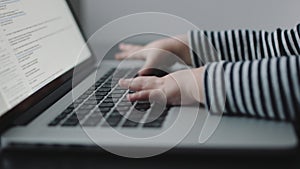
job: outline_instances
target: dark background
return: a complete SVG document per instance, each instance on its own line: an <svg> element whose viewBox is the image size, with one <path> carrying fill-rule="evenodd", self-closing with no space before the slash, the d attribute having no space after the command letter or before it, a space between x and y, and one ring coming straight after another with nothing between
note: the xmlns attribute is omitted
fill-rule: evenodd
<svg viewBox="0 0 300 169"><path fill-rule="evenodd" d="M220 153L178 153L171 152L150 158L142 159L130 159L117 156L107 153L101 151L97 148L91 149L85 149L76 148L70 149L66 148L37 149L26 148L26 149L23 148L13 149L2 151L0 157L1 161L0 168L10 169L56 169L60 168L65 169L81 169L104 168L112 169L116 168L129 169L138 169L143 168L148 169L180 169L188 169L192 168L211 169L219 168L226 169L239 169L243 168L248 169L263 169L267 168L278 169L298 169L300 166L299 157L299 153L284 154L287 152L282 151L267 155L263 155L264 152L252 154L246 152L240 153L235 153L231 151L228 151Z"/></svg>

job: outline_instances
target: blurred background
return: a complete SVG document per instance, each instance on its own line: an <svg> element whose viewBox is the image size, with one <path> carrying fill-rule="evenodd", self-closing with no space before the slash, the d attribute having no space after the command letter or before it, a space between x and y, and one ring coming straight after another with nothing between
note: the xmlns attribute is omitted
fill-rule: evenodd
<svg viewBox="0 0 300 169"><path fill-rule="evenodd" d="M263 29L271 31L279 27L284 28L292 28L298 23L300 23L300 0L162 0L110 0L72 0L80 19L80 21L87 36L91 36L93 33L106 24L120 17L135 13L146 12L160 12L172 14L186 19L201 29L216 30L244 28L255 29ZM100 39L96 45L103 45Z"/></svg>

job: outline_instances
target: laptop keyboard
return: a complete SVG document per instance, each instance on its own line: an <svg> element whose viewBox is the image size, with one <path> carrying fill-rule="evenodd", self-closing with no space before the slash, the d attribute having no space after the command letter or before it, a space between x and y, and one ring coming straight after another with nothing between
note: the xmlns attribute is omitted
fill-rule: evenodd
<svg viewBox="0 0 300 169"><path fill-rule="evenodd" d="M60 114L51 121L47 126L56 127L60 126L63 127L75 127L81 125L85 127L95 127L99 126L104 127L111 127L134 128L140 127L147 128L161 128L168 114L168 107L162 112L155 111L155 103L151 103L147 101L131 102L126 99L126 95L132 91L120 88L118 85L118 81L120 78L133 77L135 76L134 72L138 72L133 69L121 69L116 72L116 69L112 69L106 73L106 74L84 93L70 105Z"/></svg>

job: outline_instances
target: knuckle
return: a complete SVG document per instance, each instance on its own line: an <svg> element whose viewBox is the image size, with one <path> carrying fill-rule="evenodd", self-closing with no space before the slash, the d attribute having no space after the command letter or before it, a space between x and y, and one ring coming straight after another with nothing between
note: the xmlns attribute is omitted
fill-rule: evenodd
<svg viewBox="0 0 300 169"><path fill-rule="evenodd" d="M143 82L143 77L139 77L141 76L135 78L136 82Z"/></svg>
<svg viewBox="0 0 300 169"><path fill-rule="evenodd" d="M138 85L143 85L144 81L144 78L142 77L138 77L136 78L135 79L135 83L140 84Z"/></svg>
<svg viewBox="0 0 300 169"><path fill-rule="evenodd" d="M162 86L164 84L164 80L161 78L155 78L155 80L154 81L157 86Z"/></svg>

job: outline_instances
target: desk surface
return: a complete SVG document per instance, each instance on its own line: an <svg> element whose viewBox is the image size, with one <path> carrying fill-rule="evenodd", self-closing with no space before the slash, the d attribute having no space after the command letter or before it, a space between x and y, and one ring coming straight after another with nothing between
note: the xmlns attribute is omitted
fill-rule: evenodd
<svg viewBox="0 0 300 169"><path fill-rule="evenodd" d="M178 168L190 169L195 168L200 169L213 168L232 169L236 168L241 169L241 168L252 169L268 168L277 169L300 169L300 164L299 159L300 155L292 156L279 157L251 156L221 155L216 156L194 155L169 155L167 154L145 159L129 159L116 156L109 154L105 154L97 152L73 151L68 150L62 151L27 151L16 150L12 151L1 151L1 158L0 169L45 169L49 168L62 169L78 169L107 168L112 169L116 168L129 169L139 169L143 168L156 169L180 169Z"/></svg>

